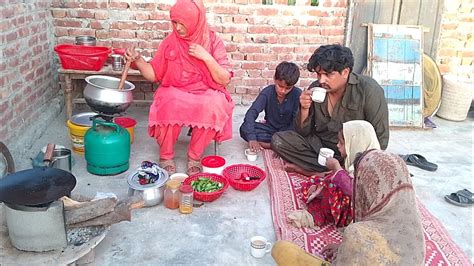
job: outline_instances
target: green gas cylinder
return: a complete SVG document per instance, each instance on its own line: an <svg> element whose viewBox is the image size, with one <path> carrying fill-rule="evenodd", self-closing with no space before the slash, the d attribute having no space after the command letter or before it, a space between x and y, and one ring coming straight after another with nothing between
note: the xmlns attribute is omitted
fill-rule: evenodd
<svg viewBox="0 0 474 266"><path fill-rule="evenodd" d="M87 171L93 174L100 175L116 175L129 169L130 147L130 137L129 132L118 125L111 122L102 121L94 118L92 126L86 133L84 139L85 155L85 159L87 163Z"/></svg>

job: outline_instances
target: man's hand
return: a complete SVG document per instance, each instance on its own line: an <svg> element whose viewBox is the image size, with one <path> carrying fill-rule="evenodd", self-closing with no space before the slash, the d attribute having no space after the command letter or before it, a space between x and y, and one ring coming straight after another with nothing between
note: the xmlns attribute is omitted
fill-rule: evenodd
<svg viewBox="0 0 474 266"><path fill-rule="evenodd" d="M212 59L212 57L201 45L193 43L189 47L189 54L194 57L203 61L205 61L211 59Z"/></svg>
<svg viewBox="0 0 474 266"><path fill-rule="evenodd" d="M251 140L250 142L249 140L249 146L250 150L254 152L258 152L262 150L263 149L259 143L259 142L255 140Z"/></svg>
<svg viewBox="0 0 474 266"><path fill-rule="evenodd" d="M336 171L341 170L342 168L338 160L334 158L327 158L326 161L326 166L329 170Z"/></svg>
<svg viewBox="0 0 474 266"><path fill-rule="evenodd" d="M312 103L312 99L311 96L312 91L310 90L306 90L302 92L300 96L300 103L301 109L308 110L310 107Z"/></svg>

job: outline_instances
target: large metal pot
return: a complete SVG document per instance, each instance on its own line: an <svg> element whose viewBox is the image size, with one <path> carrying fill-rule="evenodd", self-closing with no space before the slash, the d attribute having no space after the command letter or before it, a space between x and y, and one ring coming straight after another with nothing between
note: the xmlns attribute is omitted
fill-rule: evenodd
<svg viewBox="0 0 474 266"><path fill-rule="evenodd" d="M135 87L132 83L125 81L124 89L120 90L117 89L120 81L120 79L114 77L98 75L86 77L87 84L83 92L86 102L93 110L104 114L113 115L119 113L123 113L131 104L133 100L133 96L132 92Z"/></svg>
<svg viewBox="0 0 474 266"><path fill-rule="evenodd" d="M162 202L164 198L164 191L165 185L169 178L168 172L166 170L160 169L159 175L160 175L158 179L155 183L143 185L140 185L138 179L138 172L135 172L128 176L127 181L129 186L128 195L133 196L139 195L144 202L144 206L154 206Z"/></svg>

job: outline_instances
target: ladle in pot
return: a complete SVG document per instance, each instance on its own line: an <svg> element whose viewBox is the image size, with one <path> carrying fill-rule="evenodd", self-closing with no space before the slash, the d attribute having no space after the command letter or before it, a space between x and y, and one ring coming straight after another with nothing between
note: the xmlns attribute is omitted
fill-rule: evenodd
<svg viewBox="0 0 474 266"><path fill-rule="evenodd" d="M125 84L126 76L127 78L128 71L132 62L131 60L127 60L122 72L121 78L118 86L118 90L122 90Z"/></svg>

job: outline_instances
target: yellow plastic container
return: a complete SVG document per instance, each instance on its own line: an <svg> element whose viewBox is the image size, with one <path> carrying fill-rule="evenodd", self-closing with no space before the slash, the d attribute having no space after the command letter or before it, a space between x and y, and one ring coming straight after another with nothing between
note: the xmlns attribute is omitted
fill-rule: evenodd
<svg viewBox="0 0 474 266"><path fill-rule="evenodd" d="M67 122L67 126L69 130L69 135L72 142L72 150L77 153L80 154L84 154L84 136L86 132L90 127L86 126L82 126L73 124L69 119Z"/></svg>

